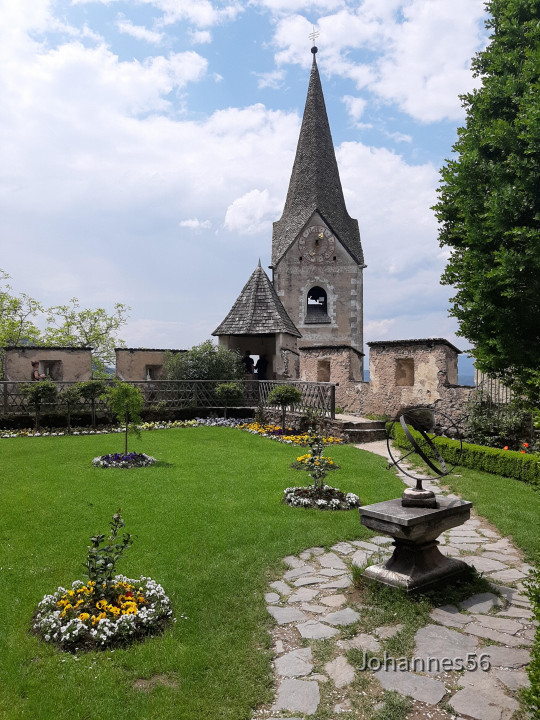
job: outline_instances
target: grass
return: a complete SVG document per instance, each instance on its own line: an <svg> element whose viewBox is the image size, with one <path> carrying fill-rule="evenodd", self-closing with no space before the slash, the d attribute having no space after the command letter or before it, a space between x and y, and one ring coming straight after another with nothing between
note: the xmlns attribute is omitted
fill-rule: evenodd
<svg viewBox="0 0 540 720"><path fill-rule="evenodd" d="M538 532L538 519L540 515L540 490L531 485L512 479L458 466L451 475L440 482L465 499L472 501L477 513L492 522L501 534L510 538L523 550L525 558L531 563L540 562L540 536Z"/></svg>
<svg viewBox="0 0 540 720"><path fill-rule="evenodd" d="M92 457L122 449L120 435L0 440L0 485L3 515L0 531L0 652L0 718L106 720L126 715L140 720L155 718L185 720L239 720L250 717L254 706L272 699L272 678L268 654L270 618L265 611L264 596L269 581L282 573L281 558L313 545L329 546L339 540L368 537L356 512L326 512L293 508L280 504L283 489L300 481L299 473L288 467L298 454L298 449L226 428L190 428L145 433L129 447L160 459L155 466L133 470L97 469L91 466ZM62 653L29 634L33 610L43 595L84 576L83 562L90 536L107 530L112 515L121 506L127 530L137 537L117 570L133 578L145 573L161 583L171 598L177 614L187 615L165 634L123 650L83 653L76 656ZM393 474L385 471L385 460L348 446L332 448L331 453L342 468L331 480L344 491L357 493L365 505L400 495L403 486Z"/></svg>

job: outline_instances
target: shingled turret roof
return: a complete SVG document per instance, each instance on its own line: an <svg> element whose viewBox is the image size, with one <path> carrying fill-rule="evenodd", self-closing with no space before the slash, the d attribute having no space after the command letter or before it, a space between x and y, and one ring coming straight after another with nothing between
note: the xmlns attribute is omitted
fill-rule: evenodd
<svg viewBox="0 0 540 720"><path fill-rule="evenodd" d="M364 262L357 220L351 218L347 212L331 135L320 78L315 56L317 48L312 48L313 61L302 124L284 210L281 219L273 224L272 262L275 266L315 211L318 211L338 238L360 265Z"/></svg>
<svg viewBox="0 0 540 720"><path fill-rule="evenodd" d="M287 313L274 288L259 261L258 266L252 274L226 318L212 334L216 336L225 335L264 335L278 333L286 333L298 337L302 337Z"/></svg>

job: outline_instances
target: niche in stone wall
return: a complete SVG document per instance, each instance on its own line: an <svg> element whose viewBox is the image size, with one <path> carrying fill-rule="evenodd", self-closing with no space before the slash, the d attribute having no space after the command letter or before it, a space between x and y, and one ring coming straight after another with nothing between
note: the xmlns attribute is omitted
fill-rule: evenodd
<svg viewBox="0 0 540 720"><path fill-rule="evenodd" d="M317 382L330 382L330 360L326 359L327 360L317 360Z"/></svg>
<svg viewBox="0 0 540 720"><path fill-rule="evenodd" d="M395 373L395 382L396 386L414 386L414 358L400 358L396 360Z"/></svg>

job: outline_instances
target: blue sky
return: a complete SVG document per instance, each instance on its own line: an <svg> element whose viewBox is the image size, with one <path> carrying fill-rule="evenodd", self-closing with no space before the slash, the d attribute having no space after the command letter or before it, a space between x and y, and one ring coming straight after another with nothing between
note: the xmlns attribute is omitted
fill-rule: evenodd
<svg viewBox="0 0 540 720"><path fill-rule="evenodd" d="M365 257L365 341L442 336L464 349L469 343L455 335L456 323L446 315L452 290L438 284L447 254L438 246L436 221L430 208L435 202L440 169L465 119L458 96L479 85L470 72L470 58L486 44L483 0L101 0L0 0L0 267L12 276L12 286L52 306L77 296L82 306L112 308L116 301L131 306L129 324L122 333L129 346L185 348L207 339L225 316L260 258L264 268L270 263L272 221L280 218L288 185L308 85L312 26L319 32L317 58L349 213L359 221Z"/></svg>

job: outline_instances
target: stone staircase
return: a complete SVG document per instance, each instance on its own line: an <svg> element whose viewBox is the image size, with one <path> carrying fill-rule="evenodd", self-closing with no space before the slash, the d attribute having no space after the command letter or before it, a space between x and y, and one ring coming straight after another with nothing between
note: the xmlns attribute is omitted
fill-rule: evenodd
<svg viewBox="0 0 540 720"><path fill-rule="evenodd" d="M348 415L336 415L336 419L329 424L337 430L340 434L345 435L349 443L365 443L378 441L386 439L385 421L375 421L360 417Z"/></svg>

